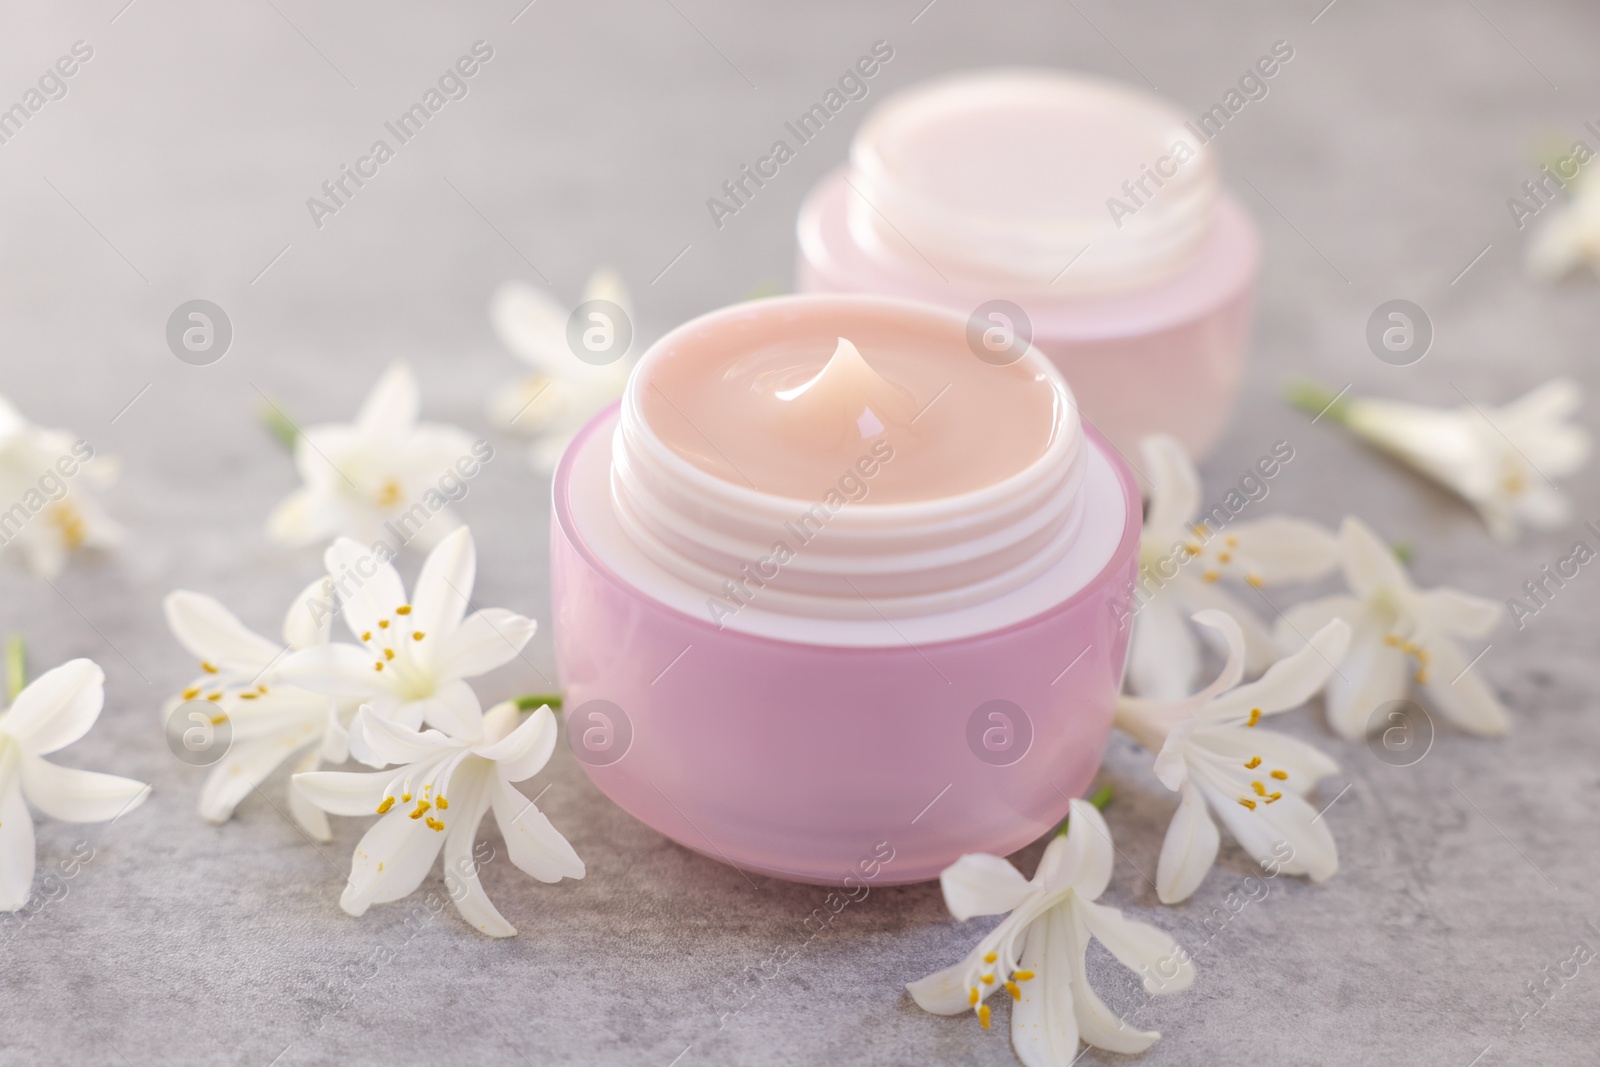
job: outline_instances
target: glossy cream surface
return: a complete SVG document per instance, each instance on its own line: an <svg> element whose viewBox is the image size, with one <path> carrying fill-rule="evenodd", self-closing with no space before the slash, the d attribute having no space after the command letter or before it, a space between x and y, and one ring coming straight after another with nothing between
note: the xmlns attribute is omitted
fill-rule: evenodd
<svg viewBox="0 0 1600 1067"><path fill-rule="evenodd" d="M1038 462L1068 423L1064 396L1030 360L1003 367L980 360L948 323L843 310L827 315L761 316L688 335L643 367L635 384L645 422L671 451L709 475L779 497L813 501L836 489L842 476L872 468L865 500L881 504L930 501L994 485Z"/></svg>

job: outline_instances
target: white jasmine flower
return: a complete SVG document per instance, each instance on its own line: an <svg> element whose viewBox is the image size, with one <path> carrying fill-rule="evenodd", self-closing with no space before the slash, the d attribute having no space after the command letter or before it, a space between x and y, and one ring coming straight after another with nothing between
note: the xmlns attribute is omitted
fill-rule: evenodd
<svg viewBox="0 0 1600 1067"><path fill-rule="evenodd" d="M0 546L20 556L33 573L52 579L62 571L69 555L77 550L111 548L122 542L123 529L110 519L90 490L106 488L116 480L120 466L113 458L97 456L91 444L64 431L42 428L27 421L10 402L0 397Z"/></svg>
<svg viewBox="0 0 1600 1067"><path fill-rule="evenodd" d="M165 717L181 702L205 699L216 706L209 724L213 729L226 723L231 733L231 747L213 767L197 802L200 815L211 822L223 822L231 818L236 806L280 766L296 757L295 772L314 771L322 762L341 763L348 757L344 724L355 707L341 709L335 699L282 682L277 669L289 651L326 645L333 615L331 584L324 576L298 594L283 622L283 646L253 632L214 598L187 591L174 591L163 602L168 625L180 644L200 661L201 675L162 710ZM327 841L331 835L326 816L290 786L288 798L290 813L311 837Z"/></svg>
<svg viewBox="0 0 1600 1067"><path fill-rule="evenodd" d="M1476 509L1493 536L1503 541L1514 537L1521 522L1539 529L1559 528L1571 519L1571 503L1551 480L1572 475L1587 463L1591 445L1589 433L1568 421L1581 404L1580 388L1568 378L1553 379L1503 407L1493 408L1468 403L1448 410L1374 398L1341 398L1325 411L1367 442L1398 459L1462 497Z"/></svg>
<svg viewBox="0 0 1600 1067"><path fill-rule="evenodd" d="M1085 955L1091 937L1097 938L1121 964L1144 976L1144 989L1152 994L1182 991L1194 982L1194 966L1170 936L1155 928L1126 918L1116 909L1094 903L1109 883L1113 851L1109 831L1099 811L1082 800L1071 801L1070 832L1050 840L1033 879L1026 881L1016 868L998 856L966 854L940 875L947 907L956 919L1009 913L961 962L906 986L922 1009L946 1016L974 1010L983 1029L989 1028L991 1011L986 998L1002 988L1012 997L1012 1041L1019 1060L1028 1067L1067 1067L1077 1059L1079 1041L1122 1054L1141 1053L1160 1037L1159 1032L1134 1030L1102 1002L1088 983Z"/></svg>
<svg viewBox="0 0 1600 1067"><path fill-rule="evenodd" d="M1273 664L1260 679L1240 686L1244 671L1244 637L1236 621L1220 611L1203 611L1194 619L1223 635L1229 654L1219 678L1194 695L1175 701L1155 701L1123 696L1118 701L1115 724L1156 755L1155 772L1161 783L1182 796L1159 856L1157 887L1161 902L1172 905L1190 897L1213 865L1219 848L1219 833L1207 808L1223 821L1240 845L1260 863L1274 862L1281 870L1323 881L1338 869L1336 842L1304 797L1320 779L1338 770L1335 762L1308 744L1258 727L1263 717L1300 706L1325 685L1348 650L1352 629L1338 618L1325 623L1301 650ZM1280 841L1289 844L1293 855L1286 862L1275 847Z"/></svg>
<svg viewBox="0 0 1600 1067"><path fill-rule="evenodd" d="M539 436L529 453L535 468L547 473L552 470L568 442L589 419L621 395L633 363L626 355L599 367L578 359L569 346L567 329L570 312L547 291L520 281L507 281L496 290L490 301L490 320L503 345L534 369L532 374L499 390L491 397L490 414L495 424ZM619 274L603 266L590 277L581 300L607 299L631 315L630 301Z"/></svg>
<svg viewBox="0 0 1600 1067"><path fill-rule="evenodd" d="M304 485L281 502L269 518L268 533L274 540L291 546L321 544L343 534L369 544L393 539L385 524L414 510L463 456L471 454L473 439L454 425L418 423L420 389L408 365L398 362L388 368L362 406L353 424L324 424L304 429L295 442L295 463ZM406 542L414 538L424 547L430 546L461 522L442 499L427 504L428 518L419 525L408 521Z"/></svg>
<svg viewBox="0 0 1600 1067"><path fill-rule="evenodd" d="M1277 582L1310 580L1326 574L1337 565L1337 541L1332 533L1311 522L1279 516L1234 523L1223 504L1202 516L1199 478L1181 443L1168 435L1154 435L1141 440L1141 452L1152 483L1140 547L1140 566L1129 655L1128 684L1133 691L1152 698L1173 699L1191 693L1200 667L1200 647L1188 620L1195 612L1212 608L1233 616L1243 629L1249 670L1258 672L1276 654L1270 630L1248 606L1219 584L1226 578L1258 588Z"/></svg>
<svg viewBox="0 0 1600 1067"><path fill-rule="evenodd" d="M0 716L0 911L13 912L27 904L36 864L33 824L28 803L50 817L72 822L99 822L112 820L142 803L151 789L146 783L100 773L61 767L41 758L84 737L96 721L104 705L104 673L93 661L78 658L39 676L19 693L9 709Z"/></svg>
<svg viewBox="0 0 1600 1067"><path fill-rule="evenodd" d="M1468 669L1471 662L1455 641L1485 637L1501 619L1501 604L1446 587L1417 590L1392 552L1370 528L1355 518L1346 518L1341 531L1342 567L1352 595L1333 596L1291 608L1277 627L1282 647L1292 647L1333 618L1346 619L1353 631L1350 654L1329 683L1325 702L1330 726L1345 739L1358 739L1369 731L1374 710L1407 697L1413 682L1426 688L1435 707L1462 728L1478 734L1501 734L1510 727L1506 710L1480 675Z"/></svg>
<svg viewBox="0 0 1600 1067"><path fill-rule="evenodd" d="M371 904L403 899L419 886L443 849L447 885L462 917L491 937L508 937L517 933L488 899L471 856L479 825L492 807L513 865L542 882L582 878L586 868L565 838L513 784L531 777L545 766L557 741L557 726L549 706L542 706L519 724L516 703L506 701L483 714L475 708L459 722L460 732L448 735L433 728L420 732L386 720L363 705L351 735L353 754L373 766L398 765L399 769L374 772L314 772L294 779L312 801L334 815L383 815L358 843L340 906L350 915L361 916Z"/></svg>
<svg viewBox="0 0 1600 1067"><path fill-rule="evenodd" d="M1600 274L1600 171L1592 167L1582 172L1574 186L1571 199L1565 204L1552 209L1546 221L1539 226L1527 251L1526 266L1534 277L1549 281L1560 279L1581 265L1586 265Z"/></svg>
<svg viewBox="0 0 1600 1067"><path fill-rule="evenodd" d="M369 704L378 717L418 729L425 723L455 735L467 735L482 712L476 697L463 679L483 674L514 659L535 633L535 621L504 609L487 609L465 616L475 579L475 548L470 529L462 526L445 537L427 557L417 581L414 598L407 598L401 579L384 555L341 537L326 552L325 561L341 615L360 645L332 643L303 648L286 657L279 670L280 679L327 696Z"/></svg>

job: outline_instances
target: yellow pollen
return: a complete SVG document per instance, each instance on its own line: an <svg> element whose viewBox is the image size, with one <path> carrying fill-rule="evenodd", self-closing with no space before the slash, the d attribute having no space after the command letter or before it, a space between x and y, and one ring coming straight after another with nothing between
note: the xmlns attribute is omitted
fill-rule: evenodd
<svg viewBox="0 0 1600 1067"><path fill-rule="evenodd" d="M393 660L395 656L394 649L384 648L385 660Z"/></svg>
<svg viewBox="0 0 1600 1067"><path fill-rule="evenodd" d="M1239 803L1251 810L1255 810L1256 806L1256 802L1252 799L1246 798L1240 798Z"/></svg>
<svg viewBox="0 0 1600 1067"><path fill-rule="evenodd" d="M392 507L399 503L402 497L402 489L397 481L390 479L384 483L377 497L378 506L382 508Z"/></svg>
<svg viewBox="0 0 1600 1067"><path fill-rule="evenodd" d="M420 641L425 638L425 634L421 631L414 631L412 636L415 641Z"/></svg>
<svg viewBox="0 0 1600 1067"><path fill-rule="evenodd" d="M210 674L216 674L219 672L216 666L206 661L201 661L200 665L203 671Z"/></svg>
<svg viewBox="0 0 1600 1067"><path fill-rule="evenodd" d="M1238 539L1237 536L1231 535L1226 538L1226 544L1230 547L1237 547L1238 543Z"/></svg>
<svg viewBox="0 0 1600 1067"><path fill-rule="evenodd" d="M395 802L394 796L385 796L375 810L379 814L385 814L390 810Z"/></svg>
<svg viewBox="0 0 1600 1067"><path fill-rule="evenodd" d="M363 642L371 640L372 636L371 631L366 631L361 635L361 639Z"/></svg>
<svg viewBox="0 0 1600 1067"><path fill-rule="evenodd" d="M1219 553L1217 558L1220 563L1226 564L1232 562L1232 554L1226 551L1224 551Z"/></svg>
<svg viewBox="0 0 1600 1067"><path fill-rule="evenodd" d="M1191 557L1199 555L1202 550L1201 546L1191 543L1185 543L1184 548L1185 554Z"/></svg>
<svg viewBox="0 0 1600 1067"><path fill-rule="evenodd" d="M384 668L384 661L375 661L375 670L381 672Z"/></svg>
<svg viewBox="0 0 1600 1067"><path fill-rule="evenodd" d="M981 1028L986 1030L990 1028L991 1008L986 1004L978 1007L978 1015Z"/></svg>
<svg viewBox="0 0 1600 1067"><path fill-rule="evenodd" d="M210 701L220 701L223 694L220 692L210 694L205 698Z"/></svg>
<svg viewBox="0 0 1600 1067"><path fill-rule="evenodd" d="M969 1006L975 1006L978 1002L980 998L980 993L978 987L972 987L969 991Z"/></svg>
<svg viewBox="0 0 1600 1067"><path fill-rule="evenodd" d="M1247 727L1255 727L1260 721L1263 713L1259 706L1251 710L1249 719L1246 724Z"/></svg>
<svg viewBox="0 0 1600 1067"><path fill-rule="evenodd" d="M224 713L219 713L212 716L210 720L213 725L220 725L227 722L228 716Z"/></svg>
<svg viewBox="0 0 1600 1067"><path fill-rule="evenodd" d="M996 953L992 951L988 952L983 958L984 963L992 964L996 962L998 957Z"/></svg>
<svg viewBox="0 0 1600 1067"><path fill-rule="evenodd" d="M1282 798L1283 794L1280 792L1273 792L1266 798L1265 803L1269 804Z"/></svg>
<svg viewBox="0 0 1600 1067"><path fill-rule="evenodd" d="M239 699L244 700L252 700L258 698L258 694L254 692L243 692L239 694Z"/></svg>
<svg viewBox="0 0 1600 1067"><path fill-rule="evenodd" d="M1399 647L1403 640L1397 635L1392 633L1385 635L1384 640L1385 644L1391 647Z"/></svg>
<svg viewBox="0 0 1600 1067"><path fill-rule="evenodd" d="M409 802L412 798L412 794L408 791L402 793L401 798L400 798L402 802Z"/></svg>
<svg viewBox="0 0 1600 1067"><path fill-rule="evenodd" d="M1427 684L1428 680L1428 675L1426 670L1419 670L1416 672L1415 679L1416 684Z"/></svg>
<svg viewBox="0 0 1600 1067"><path fill-rule="evenodd" d="M1006 981L1005 986L1006 990L1012 997L1014 1001L1020 1001L1022 995L1020 988L1015 981Z"/></svg>
<svg viewBox="0 0 1600 1067"><path fill-rule="evenodd" d="M1209 536L1210 532L1208 526L1204 523L1197 523L1191 528L1196 536L1203 539Z"/></svg>
<svg viewBox="0 0 1600 1067"><path fill-rule="evenodd" d="M403 616L411 614L412 609L410 605L402 605L396 608L396 614Z"/></svg>
<svg viewBox="0 0 1600 1067"><path fill-rule="evenodd" d="M428 827L436 831L443 831L446 825L441 821L432 817L428 817L424 822Z"/></svg>
<svg viewBox="0 0 1600 1067"><path fill-rule="evenodd" d="M201 691L198 687L186 689L182 695L183 699L188 700L194 699L200 695Z"/></svg>
<svg viewBox="0 0 1600 1067"><path fill-rule="evenodd" d="M1030 970L1019 970L1014 973L1014 978L1020 982L1031 980L1036 974Z"/></svg>
<svg viewBox="0 0 1600 1067"><path fill-rule="evenodd" d="M1248 573L1245 578L1246 582L1251 586L1258 589L1264 587L1265 583L1263 579L1257 574L1253 573Z"/></svg>
<svg viewBox="0 0 1600 1067"><path fill-rule="evenodd" d="M1267 793L1264 783L1260 781L1253 781L1251 784L1253 790L1257 796L1265 797Z"/></svg>
<svg viewBox="0 0 1600 1067"><path fill-rule="evenodd" d="M980 981L985 985L993 984L995 979L993 973L987 973L980 976Z"/></svg>
<svg viewBox="0 0 1600 1067"><path fill-rule="evenodd" d="M436 800L436 807L442 811L448 809L449 803L446 797L441 794Z"/></svg>
<svg viewBox="0 0 1600 1067"><path fill-rule="evenodd" d="M380 629L386 629L390 624L390 620L386 619L380 619L378 625Z"/></svg>
<svg viewBox="0 0 1600 1067"><path fill-rule="evenodd" d="M1288 776L1287 772L1282 770L1272 770L1269 776L1280 781L1286 780Z"/></svg>
<svg viewBox="0 0 1600 1067"><path fill-rule="evenodd" d="M409 815L412 820L419 819L430 809L431 805L425 800L419 800L416 809Z"/></svg>
<svg viewBox="0 0 1600 1067"><path fill-rule="evenodd" d="M267 694L269 690L265 684L261 684L257 686L258 692L262 694Z"/></svg>
<svg viewBox="0 0 1600 1067"><path fill-rule="evenodd" d="M1262 764L1261 756L1257 755L1256 756L1252 756L1250 760L1243 765L1247 769L1254 769Z"/></svg>
<svg viewBox="0 0 1600 1067"><path fill-rule="evenodd" d="M1203 580L1209 583L1216 583L1220 578L1220 573L1214 569L1208 569L1202 573Z"/></svg>

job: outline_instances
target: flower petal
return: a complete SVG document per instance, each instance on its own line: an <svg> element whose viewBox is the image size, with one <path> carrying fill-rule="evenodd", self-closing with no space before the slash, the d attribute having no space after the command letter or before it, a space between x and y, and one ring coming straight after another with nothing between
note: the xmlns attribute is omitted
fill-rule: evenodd
<svg viewBox="0 0 1600 1067"><path fill-rule="evenodd" d="M1217 633L1226 645L1226 660L1217 677L1194 696L1207 700L1238 685L1244 673L1245 648L1242 630L1238 622L1232 616L1220 611L1208 609L1194 613L1193 618L1195 622Z"/></svg>
<svg viewBox="0 0 1600 1067"><path fill-rule="evenodd" d="M1186 782L1181 791L1181 800L1166 833L1158 861L1157 890L1161 903L1170 905L1180 903L1191 896L1214 864L1220 843L1220 835L1208 812L1203 798L1195 785Z"/></svg>
<svg viewBox="0 0 1600 1067"><path fill-rule="evenodd" d="M1189 456L1176 438L1166 434L1155 434L1143 438L1138 445L1151 481L1144 530L1163 549L1167 548L1166 540L1181 540L1187 536L1189 525L1200 507L1200 481Z"/></svg>
<svg viewBox="0 0 1600 1067"><path fill-rule="evenodd" d="M1419 594L1418 600L1428 629L1435 629L1452 637L1470 639L1484 637L1499 624L1503 616L1504 607L1502 603L1446 587L1436 587Z"/></svg>
<svg viewBox="0 0 1600 1067"><path fill-rule="evenodd" d="M535 621L504 609L485 609L468 616L461 625L448 635L441 646L435 650L437 671L442 680L475 677L503 665L516 657L534 634L537 625Z"/></svg>
<svg viewBox="0 0 1600 1067"><path fill-rule="evenodd" d="M20 765L20 777L23 791L30 802L45 814L64 821L83 823L113 820L143 803L151 791L150 785L134 780L96 772L61 767L35 756L23 755Z"/></svg>
<svg viewBox="0 0 1600 1067"><path fill-rule="evenodd" d="M279 655L280 647L252 631L218 601L208 596L185 590L169 593L162 604L169 628L177 639L192 655L230 674L251 677Z"/></svg>
<svg viewBox="0 0 1600 1067"><path fill-rule="evenodd" d="M459 743L437 729L420 731L378 716L369 705L362 705L351 725L348 740L351 756L360 762L373 767L415 764L438 756L448 750L462 747Z"/></svg>
<svg viewBox="0 0 1600 1067"><path fill-rule="evenodd" d="M332 620L338 609L338 601L333 590L331 579L324 575L311 582L297 595L285 616L282 633L285 643L292 649L308 648L329 643Z"/></svg>
<svg viewBox="0 0 1600 1067"><path fill-rule="evenodd" d="M328 644L301 649L286 655L275 673L281 682L338 698L367 700L376 706L376 698L390 694L375 666L375 658L366 650L350 644Z"/></svg>
<svg viewBox="0 0 1600 1067"><path fill-rule="evenodd" d="M558 739L558 729L553 711L547 705L539 708L507 735L492 744L476 749L478 756L497 762L501 776L509 782L520 782L537 773L545 766L553 753Z"/></svg>
<svg viewBox="0 0 1600 1067"><path fill-rule="evenodd" d="M1211 724L1246 718L1256 710L1271 714L1299 707L1324 687L1348 652L1352 633L1350 625L1342 619L1333 619L1315 633L1304 647L1273 664L1260 679L1237 687L1209 701L1198 714L1202 722Z"/></svg>
<svg viewBox="0 0 1600 1067"><path fill-rule="evenodd" d="M427 634L448 635L458 627L466 612L475 581L476 558L474 541L469 527L461 526L449 533L427 556L414 588L412 621L415 630Z"/></svg>
<svg viewBox="0 0 1600 1067"><path fill-rule="evenodd" d="M1279 651L1270 630L1254 609L1219 583L1196 582L1190 581L1183 584L1180 598L1184 609L1192 613L1207 609L1219 611L1231 617L1239 624L1244 641L1246 674L1258 673L1272 663ZM1216 630L1206 629L1200 634L1220 655L1227 656L1227 643Z"/></svg>
<svg viewBox="0 0 1600 1067"><path fill-rule="evenodd" d="M355 420L355 425L361 437L380 440L403 435L416 424L420 403L418 384L414 374L404 361L396 361L387 368L365 400Z"/></svg>
<svg viewBox="0 0 1600 1067"><path fill-rule="evenodd" d="M320 739L320 725L313 720L304 722L294 728L249 741L236 740L223 759L214 766L203 787L198 802L199 815L211 822L220 823L230 819L237 805L298 750L315 745Z"/></svg>
<svg viewBox="0 0 1600 1067"><path fill-rule="evenodd" d="M1034 882L1053 892L1071 887L1079 897L1092 900L1101 895L1109 883L1113 862L1113 843L1109 829L1100 811L1087 801L1071 799L1067 834L1053 837L1045 849Z"/></svg>
<svg viewBox="0 0 1600 1067"><path fill-rule="evenodd" d="M1272 516L1227 527L1227 534L1238 541L1232 552L1241 566L1267 583L1314 580L1329 573L1338 566L1340 555L1339 539L1330 531L1314 522L1283 516Z"/></svg>
<svg viewBox="0 0 1600 1067"><path fill-rule="evenodd" d="M1471 662L1454 642L1441 638L1424 642L1430 658L1426 686L1434 705L1460 728L1479 735L1496 736L1506 733L1510 726L1509 712L1479 671L1477 664Z"/></svg>
<svg viewBox="0 0 1600 1067"><path fill-rule="evenodd" d="M563 878L581 879L585 872L584 864L568 842L533 803L496 775L489 785L495 817L500 828L513 864L526 873L543 882L556 882Z"/></svg>
<svg viewBox="0 0 1600 1067"><path fill-rule="evenodd" d="M490 900L481 884L473 851L478 829L490 803L488 787L491 770L487 765L470 766L474 761L468 760L452 779L453 800L443 851L446 887L459 912L466 921L488 936L500 938L514 936L517 931L499 912Z"/></svg>
<svg viewBox="0 0 1600 1067"><path fill-rule="evenodd" d="M1023 1067L1068 1067L1076 1061L1080 1036L1071 980L1071 958L1074 948L1065 929L1071 918L1058 906L1049 910L1032 924L1026 933L1021 956L1022 969L1034 971L1035 978L1019 985L1022 995L1012 1006L1011 1036L1014 1050Z"/></svg>
<svg viewBox="0 0 1600 1067"><path fill-rule="evenodd" d="M454 738L469 742L482 737L484 717L475 692L463 681L456 679L440 683L431 697L416 702L411 706L421 714L421 720Z"/></svg>
<svg viewBox="0 0 1600 1067"><path fill-rule="evenodd" d="M1089 985L1086 960L1090 932L1075 908L1057 908L1050 917L1052 942L1048 965L1058 968L1065 963L1070 965L1071 1004L1078 1023L1080 1039L1086 1044L1124 1055L1135 1055L1146 1051L1161 1035L1159 1031L1136 1030L1106 1005ZM1171 962L1174 970L1178 969L1175 957Z"/></svg>
<svg viewBox="0 0 1600 1067"><path fill-rule="evenodd" d="M509 281L502 284L491 296L489 312L491 323L502 344L525 362L549 375L559 376L569 363L574 361L566 342L567 311L547 292L521 281Z"/></svg>
<svg viewBox="0 0 1600 1067"><path fill-rule="evenodd" d="M1116 959L1136 974L1141 975L1144 990L1151 995L1179 992L1192 985L1195 975L1194 965L1172 937L1153 926L1126 918L1118 909L1075 898L1071 905L1073 913ZM1168 971L1176 971L1171 979L1160 977Z"/></svg>
<svg viewBox="0 0 1600 1067"><path fill-rule="evenodd" d="M419 886L432 867L444 842L444 834L431 829L420 819L412 819L408 810L399 807L384 816L366 833L356 847L352 860L351 874L340 899L341 908L353 916L363 915L371 904L388 902L406 897ZM300 781L318 776L306 775Z"/></svg>
<svg viewBox="0 0 1600 1067"><path fill-rule="evenodd" d="M403 583L392 565L378 558L371 548L348 537L340 537L328 548L324 557L326 569L340 600L342 613L351 633L360 641L362 634L379 631L379 620L392 620L397 609L407 603Z"/></svg>
<svg viewBox="0 0 1600 1067"><path fill-rule="evenodd" d="M1174 598L1158 593L1135 615L1128 654L1127 681L1130 689L1144 697L1160 700L1174 700L1191 694L1199 667L1199 645Z"/></svg>
<svg viewBox="0 0 1600 1067"><path fill-rule="evenodd" d="M1001 914L1012 911L1034 890L1031 884L1010 862L990 854L964 854L940 873L940 883L946 905L953 917L962 922L977 916Z"/></svg>
<svg viewBox="0 0 1600 1067"><path fill-rule="evenodd" d="M1337 871L1338 864L1337 848L1326 820L1319 818L1317 809L1300 796L1288 792L1273 804L1259 804L1252 810L1216 790L1209 782L1202 782L1201 787L1216 813L1243 849L1265 869L1274 866L1288 874L1307 874L1315 881L1323 881ZM1279 849L1285 843L1293 852L1285 862Z"/></svg>
<svg viewBox="0 0 1600 1067"><path fill-rule="evenodd" d="M36 865L35 842L32 819L22 796L20 778L11 775L9 780L0 785L0 912L14 912L25 906L29 898Z"/></svg>
<svg viewBox="0 0 1600 1067"><path fill-rule="evenodd" d="M907 984L906 988L917 1005L925 1011L942 1015L958 1015L971 1009L969 988L964 984L976 956L969 954L967 959Z"/></svg>
<svg viewBox="0 0 1600 1067"><path fill-rule="evenodd" d="M396 777L392 771L360 772L315 771L295 774L291 783L310 803L331 814L349 816L365 816L374 814L385 796L387 785Z"/></svg>
<svg viewBox="0 0 1600 1067"><path fill-rule="evenodd" d="M1333 730L1346 740L1356 740L1365 736L1370 727L1373 713L1383 705L1406 698L1410 685L1406 660L1401 650L1386 643L1386 634L1376 627L1357 619L1354 639L1350 651L1335 673L1328 679L1325 702L1328 721Z"/></svg>
<svg viewBox="0 0 1600 1067"><path fill-rule="evenodd" d="M314 840L324 842L330 841L332 836L331 829L326 814L311 802L291 776L287 794L287 801L290 814L297 824ZM294 769L294 774L314 772L321 762L320 746L308 749Z"/></svg>
<svg viewBox="0 0 1600 1067"><path fill-rule="evenodd" d="M104 702L104 672L91 660L79 657L38 676L18 694L10 710L0 717L0 730L15 738L24 752L34 756L49 754L83 737L97 720Z"/></svg>
<svg viewBox="0 0 1600 1067"><path fill-rule="evenodd" d="M1413 588L1409 578L1390 546L1362 521L1352 516L1347 516L1341 526L1340 535L1344 569L1349 587L1358 596L1366 600L1384 589L1408 592Z"/></svg>

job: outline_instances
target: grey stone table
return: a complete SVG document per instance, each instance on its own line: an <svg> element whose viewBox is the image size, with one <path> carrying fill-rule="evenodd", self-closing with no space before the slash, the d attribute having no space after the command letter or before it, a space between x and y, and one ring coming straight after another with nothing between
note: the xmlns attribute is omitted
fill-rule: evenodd
<svg viewBox="0 0 1600 1067"><path fill-rule="evenodd" d="M484 880L522 936L491 943L456 920L409 921L419 897L350 919L336 905L359 821L338 819L333 843L314 848L259 795L222 827L194 815L202 773L174 760L159 735L157 708L192 669L161 623L160 597L177 586L216 594L258 628L275 627L289 595L316 572L315 554L274 550L262 534L267 510L295 484L290 462L253 419L262 392L307 421L346 417L390 359L410 359L425 385L427 414L485 434L484 397L517 369L488 330L485 297L505 277L546 278L570 301L596 263L616 263L631 284L646 335L791 276L791 221L806 187L841 158L864 109L855 105L718 230L704 202L877 39L896 49L873 93L971 64L1050 63L1150 84L1198 114L1279 39L1296 57L1218 139L1230 182L1261 221L1267 251L1254 360L1238 418L1203 472L1217 493L1280 438L1298 451L1265 507L1333 522L1354 509L1415 549L1418 577L1505 599L1577 537L1575 529L1497 546L1462 505L1277 400L1291 373L1435 404L1502 401L1559 372L1598 392L1595 283L1536 286L1519 268L1524 240L1506 210L1547 135L1570 138L1600 113L1599 11L1576 0L1525 7L1498 0L1215 2L740 4L701 0L471 0L456 4L93 0L81 5L8 5L0 18L0 104L9 105L79 39L94 55L0 152L0 389L42 424L70 427L126 463L108 503L131 531L121 552L76 563L51 586L8 566L0 576L0 629L25 633L37 664L90 655L107 669L108 708L95 732L61 759L153 781L154 798L110 827L39 823L40 865L58 865L86 842L94 858L5 945L0 1060L6 1064L621 1063L1012 1063L1005 1033L919 1013L901 984L959 957L979 932L950 923L934 886L876 890L841 914L727 1019L715 993L804 936L821 890L742 875L660 838L606 801L564 751L533 786L590 866L585 882L544 888L493 862ZM1190 904L1163 909L1137 868L1151 872L1171 805L1131 744L1114 742L1103 775L1120 794L1108 815L1123 853L1106 899L1198 946L1200 983L1140 1016L1166 1033L1147 1063L1591 1063L1600 1040L1600 971L1586 967L1520 1028L1526 988L1593 935L1600 864L1595 578L1584 574L1521 631L1504 624L1479 666L1516 711L1515 732L1498 742L1441 731L1425 760L1400 770L1333 738L1310 710L1286 725L1335 752L1345 769L1322 789L1343 866L1325 886L1287 878L1225 924L1202 925L1252 867L1233 845ZM481 544L481 599L547 618L547 484L503 445L461 506ZM449 105L319 228L305 204L478 39L495 50L463 98ZM1361 340L1368 313L1394 296L1418 301L1437 325L1434 351L1411 368L1380 364ZM162 336L171 309L196 296L219 302L237 327L231 352L209 368L174 360ZM485 700L540 688L555 671L548 626L521 659L482 681ZM1095 979L1119 1012L1143 1001L1131 977L1096 948ZM1600 517L1593 476L1572 483L1582 518Z"/></svg>

